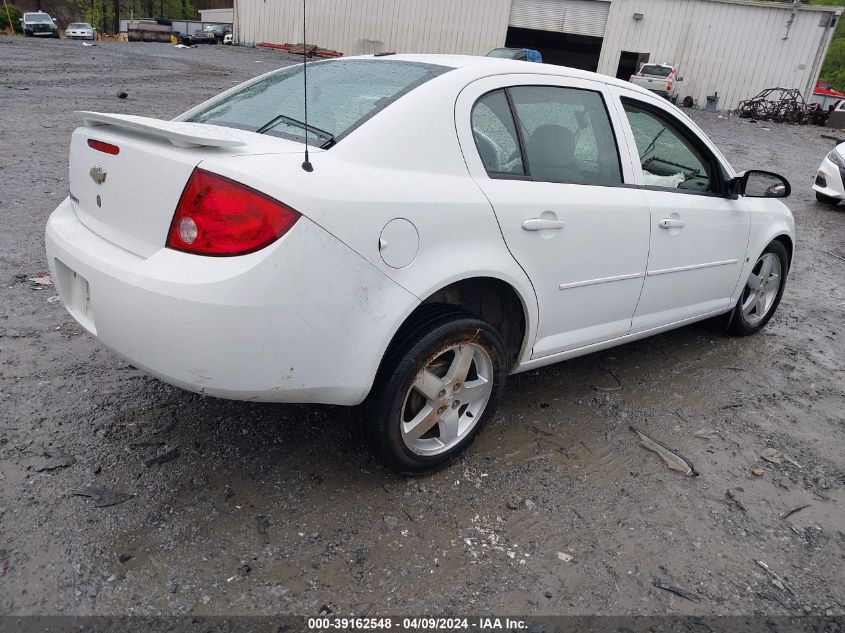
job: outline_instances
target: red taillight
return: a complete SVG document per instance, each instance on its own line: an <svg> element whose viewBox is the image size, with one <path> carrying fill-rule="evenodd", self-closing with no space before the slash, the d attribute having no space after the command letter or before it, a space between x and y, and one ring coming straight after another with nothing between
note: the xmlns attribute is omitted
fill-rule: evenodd
<svg viewBox="0 0 845 633"><path fill-rule="evenodd" d="M118 155L121 149L117 146L112 144L97 140L93 139L88 139L87 143L89 147L98 151L113 155Z"/></svg>
<svg viewBox="0 0 845 633"><path fill-rule="evenodd" d="M169 230L166 247L195 254L214 256L230 256L247 254L264 248L282 236L296 223L301 214L289 207L261 193L228 178L197 168L193 172L181 196Z"/></svg>

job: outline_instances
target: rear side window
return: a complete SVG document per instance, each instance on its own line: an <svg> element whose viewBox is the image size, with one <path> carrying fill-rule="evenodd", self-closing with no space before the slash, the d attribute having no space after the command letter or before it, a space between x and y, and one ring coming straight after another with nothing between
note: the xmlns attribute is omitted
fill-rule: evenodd
<svg viewBox="0 0 845 633"><path fill-rule="evenodd" d="M509 104L504 90L498 90L487 94L477 101L472 112L472 129L476 147L488 173L500 175L511 174L524 176L525 172L515 126Z"/></svg>
<svg viewBox="0 0 845 633"><path fill-rule="evenodd" d="M405 94L452 68L437 65L395 60L332 60L307 63L309 143L328 147ZM305 136L302 64L285 68L216 101L187 120L264 133L303 141Z"/></svg>
<svg viewBox="0 0 845 633"><path fill-rule="evenodd" d="M509 89L524 144L525 160L531 180L565 183L596 185L614 185L622 183L620 163L616 142L602 96L597 92L579 89L544 86L522 86Z"/></svg>

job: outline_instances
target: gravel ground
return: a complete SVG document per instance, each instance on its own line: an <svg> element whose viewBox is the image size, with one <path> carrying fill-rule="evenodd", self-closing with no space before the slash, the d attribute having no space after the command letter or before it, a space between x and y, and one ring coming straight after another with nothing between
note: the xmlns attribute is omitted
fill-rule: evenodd
<svg viewBox="0 0 845 633"><path fill-rule="evenodd" d="M288 62L276 51L215 47L181 50L164 44L83 44L0 37L0 98L4 128L0 154L0 280L4 283L0 319L0 614L317 614L324 604L339 614L434 614L483 611L522 614L842 614L845 609L845 424L845 340L840 331L845 303L845 261L830 254L845 255L845 211L816 204L809 188L817 165L832 143L819 138L820 129L761 124L699 112L692 114L738 168L767 168L785 174L795 186L790 203L798 221L797 259L779 312L762 334L744 339L725 337L696 326L512 378L501 410L468 454L450 468L427 478L406 479L384 472L363 450L354 412L342 408L247 404L200 397L149 378L101 347L70 318L49 287L41 288L26 279L46 270L42 232L49 213L67 194L67 149L77 110L115 111L168 118L231 85ZM701 473L694 479L669 470L655 454L638 446L632 424L682 451ZM119 505L96 507L95 500L70 494L84 486L100 486L132 496ZM697 603L651 586L654 576L697 595ZM176 447L178 458L148 466L145 461ZM784 580L779 585L756 561L763 561ZM784 454L773 463L760 458L769 449ZM809 506L784 519L778 515L803 504Z"/></svg>

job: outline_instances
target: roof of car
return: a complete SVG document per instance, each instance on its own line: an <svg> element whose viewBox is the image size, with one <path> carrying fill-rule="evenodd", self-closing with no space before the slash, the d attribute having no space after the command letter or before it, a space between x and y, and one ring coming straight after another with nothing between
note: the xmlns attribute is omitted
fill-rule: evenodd
<svg viewBox="0 0 845 633"><path fill-rule="evenodd" d="M463 70L480 78L500 74L514 74L519 73L542 74L596 81L646 94L651 94L646 90L629 82L605 75L566 66L483 56L428 54L388 54L390 55L347 57L342 59L371 59L405 61L440 65Z"/></svg>

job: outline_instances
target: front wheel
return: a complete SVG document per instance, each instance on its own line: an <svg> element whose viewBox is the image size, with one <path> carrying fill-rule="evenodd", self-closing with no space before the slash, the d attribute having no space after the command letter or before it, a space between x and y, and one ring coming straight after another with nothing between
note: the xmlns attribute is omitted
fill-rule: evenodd
<svg viewBox="0 0 845 633"><path fill-rule="evenodd" d="M731 332L737 335L746 336L755 333L764 327L772 317L778 306L784 290L788 272L789 262L787 250L780 241L773 241L768 245L755 264L734 309L730 325Z"/></svg>
<svg viewBox="0 0 845 633"><path fill-rule="evenodd" d="M506 352L498 334L492 325L464 310L443 304L433 304L423 308L411 324L400 331L381 368L372 392L363 408L365 431L378 455L387 466L406 474L424 474L447 465L467 448L493 414L504 387L507 370Z"/></svg>
<svg viewBox="0 0 845 633"><path fill-rule="evenodd" d="M819 202L830 205L838 205L839 201L838 199L825 195L819 192L816 192L816 198Z"/></svg>

